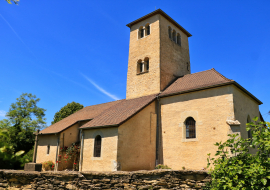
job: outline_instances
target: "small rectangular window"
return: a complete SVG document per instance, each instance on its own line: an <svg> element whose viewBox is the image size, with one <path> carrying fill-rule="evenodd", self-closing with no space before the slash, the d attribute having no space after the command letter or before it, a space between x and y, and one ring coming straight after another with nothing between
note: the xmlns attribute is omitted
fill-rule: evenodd
<svg viewBox="0 0 270 190"><path fill-rule="evenodd" d="M48 145L47 148L47 154L51 153L50 152L50 145Z"/></svg>

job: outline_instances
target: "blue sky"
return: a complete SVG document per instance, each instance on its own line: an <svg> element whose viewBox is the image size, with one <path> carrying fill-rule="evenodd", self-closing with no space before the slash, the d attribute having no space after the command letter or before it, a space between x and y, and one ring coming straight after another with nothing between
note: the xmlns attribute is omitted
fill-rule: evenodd
<svg viewBox="0 0 270 190"><path fill-rule="evenodd" d="M4 115L8 110L10 105L23 93L32 93L41 99L38 106L46 109L46 118L49 126L55 113L68 103L74 101L87 106L125 98L129 40L129 28L125 25L159 8L163 10L194 36L189 37L191 70L192 73L214 68L228 78L236 81L264 103L260 107L261 113L268 122L270 118L267 113L270 109L269 93L270 47L270 1L265 0L257 1L203 1L199 0L187 1L163 1L159 0L151 1L64 1L31 1L21 0L18 6L9 4L1 0L0 7L0 119L5 119Z"/></svg>

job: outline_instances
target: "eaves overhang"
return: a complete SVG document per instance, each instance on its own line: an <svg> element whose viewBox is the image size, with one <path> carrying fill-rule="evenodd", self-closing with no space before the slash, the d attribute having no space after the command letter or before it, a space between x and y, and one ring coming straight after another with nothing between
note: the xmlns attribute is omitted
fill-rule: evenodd
<svg viewBox="0 0 270 190"><path fill-rule="evenodd" d="M93 119L92 117L91 119L79 120L73 123L67 127L59 131L47 133L40 133L37 135L48 135L57 134L62 132L74 125L79 122L85 121L89 120L89 121Z"/></svg>
<svg viewBox="0 0 270 190"><path fill-rule="evenodd" d="M189 37L193 36L179 24L173 19L163 11L160 9L158 9L154 11L134 21L129 23L130 24L125 25L128 26L130 28L135 24L139 23L140 22L157 14L160 14L161 15L171 22L182 31Z"/></svg>
<svg viewBox="0 0 270 190"><path fill-rule="evenodd" d="M203 90L217 87L228 85L232 84L238 87L239 88L253 99L259 104L259 105L264 104L252 94L239 84L237 82L233 81L229 81L229 82L222 83L211 85L205 87L201 87L187 90L178 92L175 92L163 95L160 95L161 98L171 96L182 94L188 93L191 92Z"/></svg>
<svg viewBox="0 0 270 190"><path fill-rule="evenodd" d="M81 130L90 129L104 128L116 127L120 126L117 124L116 125L112 125L98 126L88 127L80 128Z"/></svg>

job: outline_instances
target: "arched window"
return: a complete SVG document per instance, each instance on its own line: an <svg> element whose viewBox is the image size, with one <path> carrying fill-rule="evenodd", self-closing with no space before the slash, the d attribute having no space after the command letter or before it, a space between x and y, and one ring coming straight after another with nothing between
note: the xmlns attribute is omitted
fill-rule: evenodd
<svg viewBox="0 0 270 190"><path fill-rule="evenodd" d="M177 43L180 47L181 45L181 37L179 33L177 33Z"/></svg>
<svg viewBox="0 0 270 190"><path fill-rule="evenodd" d="M150 35L150 25L148 24L145 25L146 36L149 35Z"/></svg>
<svg viewBox="0 0 270 190"><path fill-rule="evenodd" d="M176 42L176 32L177 31L173 30L172 35L173 41Z"/></svg>
<svg viewBox="0 0 270 190"><path fill-rule="evenodd" d="M101 140L102 140L100 135L99 135L95 137L94 148L94 157L100 157L101 155Z"/></svg>
<svg viewBox="0 0 270 190"><path fill-rule="evenodd" d="M148 57L144 59L144 68L145 66L144 71L149 71L149 58Z"/></svg>
<svg viewBox="0 0 270 190"><path fill-rule="evenodd" d="M144 68L142 61L143 60L139 60L137 63L137 74L140 73L142 73L144 70L143 66Z"/></svg>
<svg viewBox="0 0 270 190"><path fill-rule="evenodd" d="M248 138L252 138L252 134L250 129L248 132ZM250 123L251 121L249 114L247 118L247 123Z"/></svg>
<svg viewBox="0 0 270 190"><path fill-rule="evenodd" d="M139 39L144 37L144 30L143 26L141 26L138 31L138 37Z"/></svg>
<svg viewBox="0 0 270 190"><path fill-rule="evenodd" d="M196 124L195 120L191 117L190 117L188 118L187 118L185 123L186 125L186 137L187 139L192 138L196 138Z"/></svg>
<svg viewBox="0 0 270 190"><path fill-rule="evenodd" d="M169 25L168 30L169 38L172 39L172 35L171 37L172 33L172 30L170 26Z"/></svg>

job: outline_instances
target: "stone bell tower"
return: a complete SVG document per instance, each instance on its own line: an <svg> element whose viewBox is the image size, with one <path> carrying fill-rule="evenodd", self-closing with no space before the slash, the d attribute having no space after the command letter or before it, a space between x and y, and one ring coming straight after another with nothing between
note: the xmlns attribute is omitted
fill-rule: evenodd
<svg viewBox="0 0 270 190"><path fill-rule="evenodd" d="M160 9L159 9L128 24L127 25L130 29L129 59L128 63L127 84L126 99L130 99L139 97L158 93L163 90L173 81L178 77L185 75L190 73L190 64L189 51L188 38L192 35Z"/></svg>

